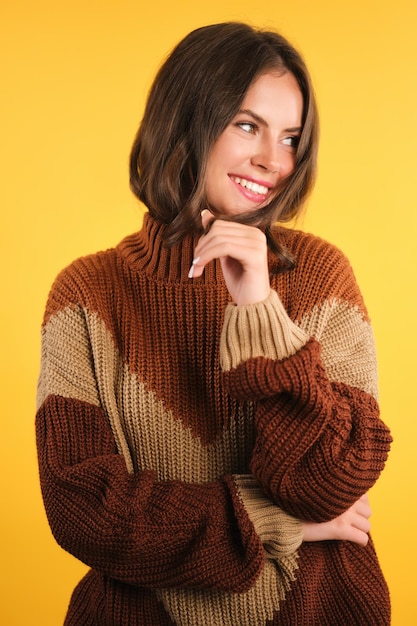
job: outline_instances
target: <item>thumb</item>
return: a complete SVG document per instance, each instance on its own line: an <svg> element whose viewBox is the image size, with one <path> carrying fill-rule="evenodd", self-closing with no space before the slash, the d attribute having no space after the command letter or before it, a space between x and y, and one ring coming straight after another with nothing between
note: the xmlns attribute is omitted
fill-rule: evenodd
<svg viewBox="0 0 417 626"><path fill-rule="evenodd" d="M204 230L206 230L211 222L215 220L215 216L211 213L211 211L207 209L204 209L201 213L201 219L202 225Z"/></svg>

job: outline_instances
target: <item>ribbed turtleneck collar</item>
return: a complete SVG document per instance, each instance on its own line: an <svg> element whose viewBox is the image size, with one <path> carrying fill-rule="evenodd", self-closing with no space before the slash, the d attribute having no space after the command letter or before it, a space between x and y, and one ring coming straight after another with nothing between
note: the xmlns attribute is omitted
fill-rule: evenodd
<svg viewBox="0 0 417 626"><path fill-rule="evenodd" d="M148 274L157 280L173 282L189 282L188 274L194 257L194 250L197 244L198 238L193 236L186 237L179 243L172 247L167 247L164 242L163 236L166 226L157 221L146 212L143 221L142 230L127 237L116 247L118 251L134 271ZM192 282L217 283L223 280L220 264L216 261L207 266L201 278L197 278Z"/></svg>

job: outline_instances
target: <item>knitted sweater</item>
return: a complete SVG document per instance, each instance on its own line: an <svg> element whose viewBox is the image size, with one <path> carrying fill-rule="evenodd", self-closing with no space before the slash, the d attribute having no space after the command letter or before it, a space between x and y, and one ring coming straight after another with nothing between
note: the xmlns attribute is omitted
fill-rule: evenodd
<svg viewBox="0 0 417 626"><path fill-rule="evenodd" d="M315 236L280 228L276 236L296 256L296 269L273 276L270 295L264 302L240 307L231 303L218 262L209 263L200 279L187 279L196 241L191 237L169 250L162 243L162 226L146 215L142 231L124 239L116 248L78 260L60 274L50 292L42 329L42 359L38 393L37 438L41 488L52 532L61 546L92 568L74 591L65 623L69 626L100 625L127 626L387 626L390 619L389 595L371 540L365 548L342 540L303 544L300 519L322 521L337 517L374 484L386 461L391 439L387 427L379 420L374 342L368 315L348 262L340 251Z"/></svg>

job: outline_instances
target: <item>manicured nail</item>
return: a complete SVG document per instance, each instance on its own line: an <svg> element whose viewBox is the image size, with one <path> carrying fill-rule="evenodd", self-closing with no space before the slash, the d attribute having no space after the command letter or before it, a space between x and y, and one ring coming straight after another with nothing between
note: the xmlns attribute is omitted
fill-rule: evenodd
<svg viewBox="0 0 417 626"><path fill-rule="evenodd" d="M193 278L195 266L198 263L200 259L200 257L198 257L193 260L193 261L190 269L188 274L188 278Z"/></svg>

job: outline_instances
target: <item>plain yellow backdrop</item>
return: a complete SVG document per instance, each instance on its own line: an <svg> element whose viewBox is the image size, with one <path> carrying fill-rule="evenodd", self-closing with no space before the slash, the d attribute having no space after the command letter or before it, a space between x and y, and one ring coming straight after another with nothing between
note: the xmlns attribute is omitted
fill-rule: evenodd
<svg viewBox="0 0 417 626"><path fill-rule="evenodd" d="M293 0L289 2L237 0L135 2L128 0L74 0L70 3L48 0L15 0L0 9L1 270L2 274L1 337L1 540L0 623L9 626L58 626L62 623L69 597L85 567L55 545L45 518L38 483L34 431L35 396L39 362L39 330L48 290L57 272L76 257L116 244L124 235L139 228L143 211L129 192L127 166L129 149L142 113L145 96L159 62L182 36L199 25L232 19L280 29L302 51L310 67L317 90L322 122L319 181L301 226L333 241L349 255L373 319L379 356L382 417L392 428L395 441L387 467L372 493L374 539L392 594L393 626L417 625L416 576L417 551L414 530L416 514L416 399L417 239L416 148L417 141L416 48L417 9L414 0L349 0Z"/></svg>

